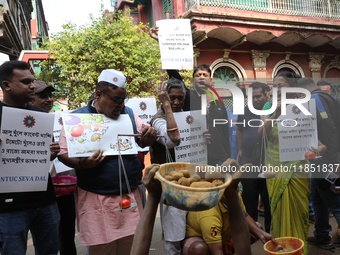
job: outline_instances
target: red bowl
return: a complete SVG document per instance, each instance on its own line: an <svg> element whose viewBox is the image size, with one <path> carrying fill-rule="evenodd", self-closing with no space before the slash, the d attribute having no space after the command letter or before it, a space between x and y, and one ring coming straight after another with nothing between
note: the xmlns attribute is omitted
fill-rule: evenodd
<svg viewBox="0 0 340 255"><path fill-rule="evenodd" d="M64 175L66 176L56 176L52 177L52 180L56 196L63 196L73 194L76 188L77 178L73 176L68 176Z"/></svg>

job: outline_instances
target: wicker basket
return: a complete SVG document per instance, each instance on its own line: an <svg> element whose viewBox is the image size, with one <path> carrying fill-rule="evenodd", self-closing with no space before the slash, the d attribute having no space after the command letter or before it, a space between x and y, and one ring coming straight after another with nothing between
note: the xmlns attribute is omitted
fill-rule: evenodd
<svg viewBox="0 0 340 255"><path fill-rule="evenodd" d="M200 211L207 210L213 207L218 203L222 196L226 187L229 185L232 179L230 174L225 174L224 182L222 185L209 188L197 188L184 186L170 182L163 177L172 171L186 170L190 171L191 175L195 173L195 167L200 165L195 164L176 162L178 163L166 163L161 165L159 169L156 173L156 176L161 182L163 194L168 203L177 208L188 211Z"/></svg>

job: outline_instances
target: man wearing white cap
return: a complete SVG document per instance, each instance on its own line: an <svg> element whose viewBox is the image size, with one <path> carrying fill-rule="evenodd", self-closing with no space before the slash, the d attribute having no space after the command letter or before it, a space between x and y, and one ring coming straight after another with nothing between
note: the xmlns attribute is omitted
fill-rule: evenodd
<svg viewBox="0 0 340 255"><path fill-rule="evenodd" d="M142 210L141 194L138 188L138 182L141 172L141 163L136 155L122 155L123 162L129 184L132 192L128 195L128 187L124 177L119 182L119 160L118 156L103 156L103 151L99 150L89 157L79 158L68 158L65 134L63 131L59 141L61 149L59 158L64 164L76 169L77 179L77 189L75 194L78 229L80 233L80 244L88 246L90 255L129 255L137 224L140 218L140 213ZM137 142L141 147L150 145L156 140L156 131L149 126L143 125L140 119L133 113L132 109L124 105L127 95L125 85L126 77L120 72L113 69L107 69L102 71L98 79L95 94L95 98L89 101L88 105L74 111L76 113L98 113L103 114L112 119L117 120L120 114L128 114L132 123L134 133L139 134ZM137 202L137 206L131 206L127 209L121 210L119 208L121 200L120 193L121 188L124 195Z"/></svg>

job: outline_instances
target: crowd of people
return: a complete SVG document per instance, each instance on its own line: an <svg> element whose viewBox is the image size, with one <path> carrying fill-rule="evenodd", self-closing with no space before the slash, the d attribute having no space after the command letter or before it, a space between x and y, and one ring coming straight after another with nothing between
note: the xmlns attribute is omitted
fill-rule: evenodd
<svg viewBox="0 0 340 255"><path fill-rule="evenodd" d="M181 137L174 113L197 110L206 107L206 118L207 128L203 133L207 147L207 164L215 166L230 164L238 167L249 163L258 167L267 165L304 167L310 163L321 167L340 163L340 146L338 142L336 120L338 110L335 99L331 94L331 84L323 79L316 84L311 78L301 78L296 74L288 72L278 73L273 81L272 87L277 89L280 102L282 88L302 88L309 92L315 101L318 144L309 149L319 156L315 159L282 162L279 157L280 151L278 122L264 121L262 126L250 125L248 120L276 120L282 117L280 104L271 115L255 115L247 104L244 114L237 117L236 132L231 132L229 125L215 125L214 119L228 119L228 110L220 100L216 100L206 89L214 86L209 66L205 64L196 67L193 72L193 86L189 90L176 70L167 70L170 78L158 86L156 92L161 106L148 124L144 123L125 103L127 97L126 78L122 72L114 69L104 69L98 76L94 96L84 107L74 110L73 113L102 114L119 124L121 114L126 114L133 130L135 142L141 147L150 146L151 165L145 168L137 155L104 155L104 150L97 150L89 157L69 157L65 129L62 129L58 142L50 141L50 160L58 159L73 170L66 173L77 177L77 187L75 192L66 196L55 196L51 176L56 174L53 170L45 169L49 174L46 191L14 192L0 193L0 254L21 255L26 254L28 233L31 232L36 254L77 254L74 238L76 226L79 233L80 243L86 247L89 255L122 254L148 254L157 210L160 205L164 255L192 255L251 254L251 243L259 240L264 243L268 241L276 242L275 237L292 236L324 249L334 249L335 245L330 235L329 212L331 212L340 227L340 194L333 191L331 187L338 183L326 174L322 175L305 171L292 171L261 174L255 173L240 176L236 172L231 183L224 191L224 195L214 208L204 211L184 211L170 205L162 195L160 183L154 176L160 164L176 161L175 148L180 145ZM0 118L5 107L49 113L52 109L54 88L41 81L36 81L27 63L20 61L8 61L0 66L0 84L4 95L0 107ZM266 83L254 82L249 85L248 99L255 110L271 109L271 88ZM264 228L258 222L258 206L260 197L264 207ZM315 217L314 236L308 237L311 216ZM145 186L148 192L146 203L143 203L141 184ZM288 93L286 98L298 98L304 96L298 93ZM130 201L129 206L122 208L122 198ZM124 175L122 179L120 163L124 165ZM206 104L202 104L202 95L207 99ZM307 244L303 249L303 254L307 254Z"/></svg>

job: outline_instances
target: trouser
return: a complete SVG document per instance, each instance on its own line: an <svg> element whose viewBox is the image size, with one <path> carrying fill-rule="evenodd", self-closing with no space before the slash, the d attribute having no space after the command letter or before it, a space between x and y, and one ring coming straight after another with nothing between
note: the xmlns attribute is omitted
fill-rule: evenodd
<svg viewBox="0 0 340 255"><path fill-rule="evenodd" d="M266 179L262 178L245 178L241 180L243 189L242 192L242 196L243 202L246 208L247 213L256 221L258 220L258 206L259 196L260 194L263 202L264 210L265 224L265 228L266 232L270 231L271 220L271 216L269 199L268 192L266 184Z"/></svg>
<svg viewBox="0 0 340 255"><path fill-rule="evenodd" d="M315 185L313 180L311 179L310 178L309 186L310 192L308 197L309 201L309 216L314 216L315 214L313 202L315 190Z"/></svg>
<svg viewBox="0 0 340 255"><path fill-rule="evenodd" d="M4 213L0 213L0 255L26 255L27 245L28 231L31 231L31 233L35 250L35 254L40 255L57 255L59 248L58 238L60 217L56 201L46 206L36 208Z"/></svg>
<svg viewBox="0 0 340 255"><path fill-rule="evenodd" d="M106 244L96 245L90 246L88 247L89 255L130 255L133 239L134 235L132 235L114 241Z"/></svg>
<svg viewBox="0 0 340 255"><path fill-rule="evenodd" d="M60 247L60 255L77 255L76 247L75 242L75 208L74 193L69 195L57 197L57 201L60 215L59 237Z"/></svg>
<svg viewBox="0 0 340 255"><path fill-rule="evenodd" d="M323 179L313 179L315 186L315 191L313 199L314 199L314 209L316 218L315 221L315 225L314 236L318 239L327 238L331 230L331 226L329 223L329 211L331 211L338 225L340 225L340 194L336 194L328 187L327 189L327 181Z"/></svg>
<svg viewBox="0 0 340 255"><path fill-rule="evenodd" d="M167 255L180 255L181 253L181 241L177 241L173 242L164 240L164 254Z"/></svg>

